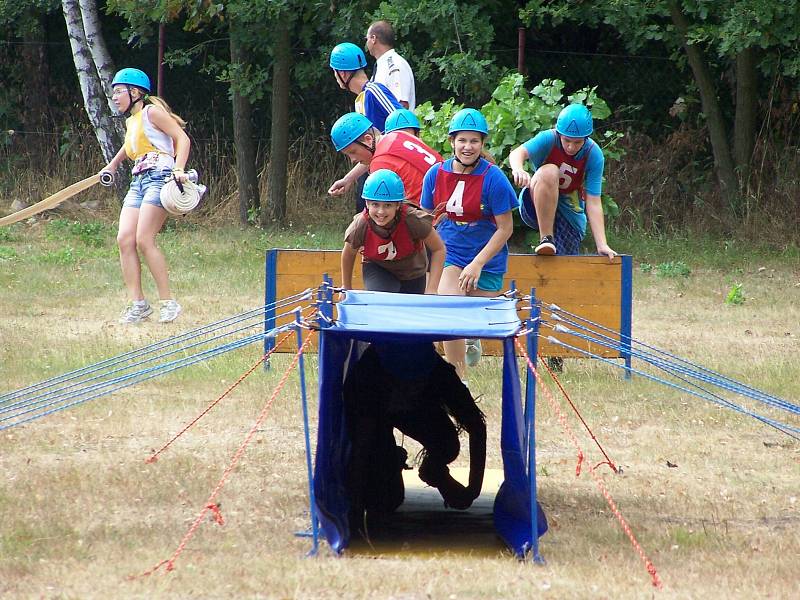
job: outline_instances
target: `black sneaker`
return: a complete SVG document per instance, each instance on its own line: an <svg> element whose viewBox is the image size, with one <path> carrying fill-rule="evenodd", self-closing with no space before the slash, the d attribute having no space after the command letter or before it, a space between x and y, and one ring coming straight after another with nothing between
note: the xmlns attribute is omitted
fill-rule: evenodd
<svg viewBox="0 0 800 600"><path fill-rule="evenodd" d="M541 238L540 243L536 246L534 250L535 254L540 255L549 256L557 254L557 251L553 236L551 235L546 235Z"/></svg>

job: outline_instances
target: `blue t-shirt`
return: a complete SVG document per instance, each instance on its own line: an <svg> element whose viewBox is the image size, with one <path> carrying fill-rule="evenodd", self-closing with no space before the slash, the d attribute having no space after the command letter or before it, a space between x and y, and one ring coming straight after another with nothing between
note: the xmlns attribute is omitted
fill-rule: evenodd
<svg viewBox="0 0 800 600"><path fill-rule="evenodd" d="M383 84L372 82L367 82L358 95L355 102L355 111L366 116L373 124L377 128L383 133L385 129L385 122L388 115L396 109L402 109L403 107L389 89Z"/></svg>
<svg viewBox="0 0 800 600"><path fill-rule="evenodd" d="M604 165L604 156L601 148L588 137L585 144L575 156L576 160L581 160L585 157L586 161L583 173L583 187L588 195L601 196ZM557 133L553 129L540 132L522 145L528 153L530 163L534 171L542 165L554 147L560 143ZM586 216L584 210L584 202L577 191L570 194L559 194L558 214L565 219L575 228L584 234L586 229Z"/></svg>
<svg viewBox="0 0 800 600"><path fill-rule="evenodd" d="M477 176L483 173L484 177L481 193L481 211L484 218L470 223L460 223L452 220L445 215L440 221L436 228L446 247L446 262L463 268L467 266L483 248L498 228L490 217L507 213L517 207L517 196L508 179L498 167L481 158L472 174ZM423 210L434 211L434 194L437 174L440 168L452 173L453 158L430 168L424 178L420 202ZM504 274L507 270L508 246L504 245L502 249L486 263L482 270L489 273Z"/></svg>

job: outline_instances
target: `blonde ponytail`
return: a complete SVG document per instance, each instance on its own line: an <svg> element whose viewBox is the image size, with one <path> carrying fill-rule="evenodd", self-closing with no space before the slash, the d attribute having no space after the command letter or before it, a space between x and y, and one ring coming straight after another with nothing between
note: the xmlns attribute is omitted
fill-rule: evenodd
<svg viewBox="0 0 800 600"><path fill-rule="evenodd" d="M155 105L161 108L171 117L172 117L181 128L185 128L187 123L181 117L174 113L166 101L158 96L152 95L147 95L145 98L145 102Z"/></svg>

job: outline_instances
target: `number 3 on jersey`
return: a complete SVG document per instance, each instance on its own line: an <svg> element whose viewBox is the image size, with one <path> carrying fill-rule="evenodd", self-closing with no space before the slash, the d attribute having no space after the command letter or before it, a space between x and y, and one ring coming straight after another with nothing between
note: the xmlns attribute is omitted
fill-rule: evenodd
<svg viewBox="0 0 800 600"><path fill-rule="evenodd" d="M447 212L459 217L464 215L463 203L463 199L465 187L465 181L458 181L452 193L447 202L445 207Z"/></svg>
<svg viewBox="0 0 800 600"><path fill-rule="evenodd" d="M397 254L397 250L392 240L390 240L387 244L379 245L378 248L378 254L386 254L386 258L383 260L393 260Z"/></svg>
<svg viewBox="0 0 800 600"><path fill-rule="evenodd" d="M417 144L407 140L403 141L403 147L409 150L412 150L421 153L425 162L432 166L437 162L437 159L428 151Z"/></svg>

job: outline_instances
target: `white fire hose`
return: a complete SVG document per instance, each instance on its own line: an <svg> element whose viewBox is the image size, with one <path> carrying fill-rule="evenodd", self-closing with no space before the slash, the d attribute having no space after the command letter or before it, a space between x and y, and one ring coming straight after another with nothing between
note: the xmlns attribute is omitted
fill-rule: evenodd
<svg viewBox="0 0 800 600"><path fill-rule="evenodd" d="M184 215L197 207L203 195L206 191L206 186L197 183L198 179L198 173L193 169L186 171L189 180L183 183L179 183L173 178L166 182L162 188L160 194L161 204L168 213L178 216Z"/></svg>

